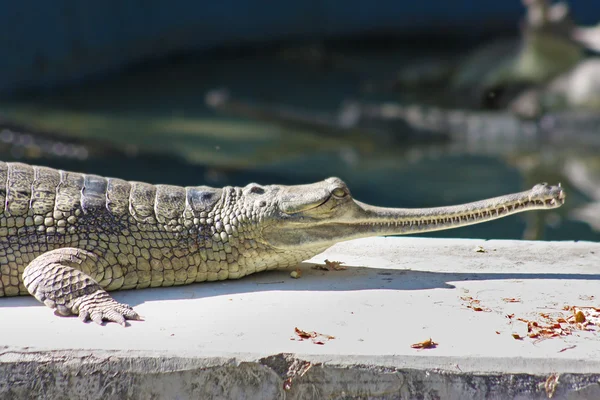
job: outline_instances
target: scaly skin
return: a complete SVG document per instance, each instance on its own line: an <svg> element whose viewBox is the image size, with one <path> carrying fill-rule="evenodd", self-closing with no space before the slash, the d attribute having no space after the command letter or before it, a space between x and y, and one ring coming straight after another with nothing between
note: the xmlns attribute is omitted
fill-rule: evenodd
<svg viewBox="0 0 600 400"><path fill-rule="evenodd" d="M129 306L116 303L106 291L189 284L195 282L235 279L260 271L292 266L319 253L338 242L362 237L416 233L457 227L486 221L527 210L559 207L564 201L564 193L560 187L537 185L529 191L457 206L425 209L399 209L375 207L353 200L345 184L335 177L309 185L286 186L250 184L244 187L209 188L156 185L61 171L17 163L0 163L0 297L31 294L63 315L75 314L99 323L105 320L126 324L125 319L137 319L137 314Z"/></svg>

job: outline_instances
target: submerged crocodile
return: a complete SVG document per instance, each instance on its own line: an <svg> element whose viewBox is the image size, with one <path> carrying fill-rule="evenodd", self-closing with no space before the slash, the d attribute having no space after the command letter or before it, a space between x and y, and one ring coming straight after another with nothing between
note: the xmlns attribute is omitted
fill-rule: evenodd
<svg viewBox="0 0 600 400"><path fill-rule="evenodd" d="M353 134L360 132L363 136L368 135L393 138L398 142L417 148L433 147L438 154L440 148L450 148L452 152L481 153L503 154L523 150L539 150L541 146L595 150L600 148L600 137L597 133L600 123L598 112L591 110L553 110L535 118L522 118L509 111L487 111L452 109L421 105L405 105L394 102L374 103L355 101L347 101L342 104L337 114L318 113L289 106L252 102L236 98L223 91L215 90L207 94L207 104L217 110L244 117L275 123L290 129L301 126L327 136L344 136L350 141L354 141ZM588 78L600 77L600 61L596 73L586 74ZM584 79L586 88L599 86L592 84L592 79ZM579 96L592 103L594 96ZM521 99L521 104L530 103L525 99Z"/></svg>
<svg viewBox="0 0 600 400"><path fill-rule="evenodd" d="M0 297L30 294L62 315L77 315L85 321L90 319L100 324L106 320L126 325L126 319L140 319L130 306L114 301L107 291L188 284L196 282L235 279L257 272L291 266L316 255L338 242L372 236L410 234L453 228L487 221L524 211L559 207L564 203L565 195L562 187L540 184L527 191L456 206L418 209L385 208L368 205L353 199L346 185L338 177L311 184L291 186L250 184L244 187L211 188L206 186L186 187L147 184L22 164L0 162Z"/></svg>
<svg viewBox="0 0 600 400"><path fill-rule="evenodd" d="M42 158L53 158L82 161L92 158L105 158L109 157L130 158L141 154L135 146L118 146L106 141L89 138L81 139L70 137L64 133L34 128L26 124L21 124L0 115L0 153L9 153L15 158L32 160Z"/></svg>

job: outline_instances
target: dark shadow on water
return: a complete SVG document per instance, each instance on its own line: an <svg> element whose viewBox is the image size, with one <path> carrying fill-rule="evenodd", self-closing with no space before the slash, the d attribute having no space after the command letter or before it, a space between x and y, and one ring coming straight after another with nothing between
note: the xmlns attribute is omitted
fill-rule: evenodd
<svg viewBox="0 0 600 400"><path fill-rule="evenodd" d="M346 270L338 271L322 271L313 269L311 264L301 265L302 275L301 279L291 279L289 270L269 271L249 276L239 280L202 283L176 287L111 292L116 300L134 306L147 302L190 299L200 299L210 297L271 291L347 291L370 290L405 290L452 289L456 287L450 282L497 280L573 280L600 281L600 274L552 273L473 273L437 272L413 270L401 270L359 267L350 267ZM42 306L32 297L13 297L11 298L0 298L0 307ZM557 266L556 270L567 270Z"/></svg>

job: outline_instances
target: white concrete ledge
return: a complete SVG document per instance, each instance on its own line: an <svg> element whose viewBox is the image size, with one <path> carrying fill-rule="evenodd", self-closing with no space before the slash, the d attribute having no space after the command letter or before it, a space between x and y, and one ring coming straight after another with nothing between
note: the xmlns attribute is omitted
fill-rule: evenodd
<svg viewBox="0 0 600 400"><path fill-rule="evenodd" d="M147 320L129 326L84 324L75 318L60 318L30 297L0 299L0 399L50 398L127 399L169 398L186 399L226 398L269 399L375 398L382 399L537 399L548 398L543 383L553 374L559 377L553 398L600 399L600 333L579 331L573 335L543 340L513 338L512 333L526 334L526 325L515 318L535 319L542 313L557 313L566 305L600 307L600 243L500 241L406 238L376 238L343 243L302 265L301 279L291 279L289 270L259 274L239 280L179 287L113 293L116 299L134 306ZM321 345L309 340L299 341L293 328L335 336ZM325 259L343 261L349 268L343 271L322 271L311 268ZM439 344L436 349L414 350L410 345L430 337ZM478 312L469 307L468 297L478 300L486 311ZM509 297L520 302L506 302Z"/></svg>

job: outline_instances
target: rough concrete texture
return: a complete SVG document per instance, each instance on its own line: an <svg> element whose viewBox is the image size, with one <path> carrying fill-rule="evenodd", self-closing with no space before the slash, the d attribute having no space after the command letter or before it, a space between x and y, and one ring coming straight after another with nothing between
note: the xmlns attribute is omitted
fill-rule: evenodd
<svg viewBox="0 0 600 400"><path fill-rule="evenodd" d="M130 304L147 319L124 328L112 323L105 326L81 323L77 318L60 318L30 297L0 299L0 399L211 399L546 399L600 399L600 334L596 331L576 331L571 335L540 340L527 338L527 325L517 319L537 319L540 313L565 313L563 306L600 306L600 243L501 241L400 238L375 238L342 243L302 265L300 279L291 279L289 270L259 274L236 281L210 283L174 288L141 290L113 293L116 299ZM316 264L323 265L325 259L343 261L348 270L325 271L312 268ZM336 337L301 340L294 332L295 327ZM418 350L410 345L432 337L438 347ZM475 312L473 299L482 310ZM511 334L525 336L518 341Z"/></svg>

